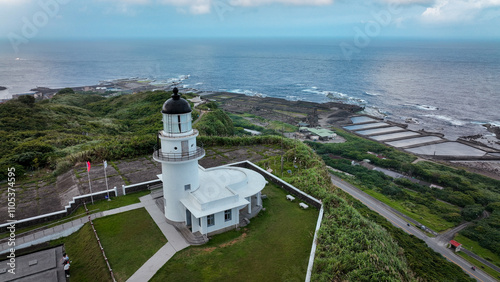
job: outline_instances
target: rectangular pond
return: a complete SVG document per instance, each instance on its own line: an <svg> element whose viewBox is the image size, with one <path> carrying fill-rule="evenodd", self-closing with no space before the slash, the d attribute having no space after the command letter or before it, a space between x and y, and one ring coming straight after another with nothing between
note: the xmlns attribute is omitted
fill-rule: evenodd
<svg viewBox="0 0 500 282"><path fill-rule="evenodd" d="M355 132L362 135L373 135L387 133L401 131L405 130L404 129L400 127L392 126L394 127L389 127L377 129L372 129L359 131Z"/></svg>
<svg viewBox="0 0 500 282"><path fill-rule="evenodd" d="M357 117L351 117L351 120L353 124L363 123L368 122L373 122L378 121L374 119L369 117L363 116L359 116Z"/></svg>
<svg viewBox="0 0 500 282"><path fill-rule="evenodd" d="M401 147L413 146L414 145L422 144L443 140L439 137L433 136L424 136L426 137L422 137L407 139L397 141L387 142L388 145L400 148Z"/></svg>
<svg viewBox="0 0 500 282"><path fill-rule="evenodd" d="M396 139L408 137L411 137L420 136L420 134L415 132L409 131L404 132L394 133L381 135L370 137L370 138L377 141L382 141Z"/></svg>
<svg viewBox="0 0 500 282"><path fill-rule="evenodd" d="M467 156L478 157L485 156L486 152L464 144L456 142L447 142L443 143L435 144L425 146L408 149L406 151L417 154L426 155L451 156L461 156L465 157Z"/></svg>
<svg viewBox="0 0 500 282"><path fill-rule="evenodd" d="M356 130L367 129L380 127L389 126L389 124L381 122L376 122L378 123L370 123L358 125L345 126L344 128L346 129L355 131Z"/></svg>

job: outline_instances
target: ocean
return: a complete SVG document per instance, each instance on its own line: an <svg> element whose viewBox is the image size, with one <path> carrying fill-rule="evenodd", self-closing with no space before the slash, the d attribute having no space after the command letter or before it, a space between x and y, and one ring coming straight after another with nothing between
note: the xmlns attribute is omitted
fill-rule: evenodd
<svg viewBox="0 0 500 282"><path fill-rule="evenodd" d="M17 54L7 42L0 43L0 85L9 88L0 92L0 99L9 97L13 94L26 92L38 86L55 87L94 85L103 80L133 77L144 77L161 80L190 74L190 78L182 82L187 86L206 91L224 91L289 99L319 102L337 101L365 106L366 113L404 123L406 119L413 118L419 124L410 124L411 129L422 129L444 133L446 138L455 139L461 136L481 134L485 135L485 142L498 142L482 125L486 123L500 125L500 42L448 41L413 41L376 39L347 58L341 47L341 43L354 44L351 39L193 39L62 41L34 41L21 45Z"/></svg>

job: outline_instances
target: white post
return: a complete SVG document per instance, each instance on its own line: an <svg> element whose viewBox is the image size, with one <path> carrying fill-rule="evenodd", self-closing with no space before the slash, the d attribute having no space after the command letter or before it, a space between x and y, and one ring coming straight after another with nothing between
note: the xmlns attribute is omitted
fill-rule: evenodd
<svg viewBox="0 0 500 282"><path fill-rule="evenodd" d="M110 201L109 192L107 177L106 170L107 166L107 162L105 159L103 163L105 178L106 186L108 201Z"/></svg>
<svg viewBox="0 0 500 282"><path fill-rule="evenodd" d="M91 197L91 201L93 205L94 204L93 197L93 195L91 185L89 170L91 169L88 169L88 175L89 185Z"/></svg>
<svg viewBox="0 0 500 282"><path fill-rule="evenodd" d="M251 197L251 195L248 199L250 203L249 202L248 209L248 213L251 214L252 209L251 208L252 204Z"/></svg>

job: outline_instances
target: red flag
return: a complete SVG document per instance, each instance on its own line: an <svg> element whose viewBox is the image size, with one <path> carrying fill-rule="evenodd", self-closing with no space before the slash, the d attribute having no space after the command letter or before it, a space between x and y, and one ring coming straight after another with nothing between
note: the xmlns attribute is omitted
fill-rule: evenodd
<svg viewBox="0 0 500 282"><path fill-rule="evenodd" d="M87 167L88 173L90 171L91 165L89 161L87 161Z"/></svg>

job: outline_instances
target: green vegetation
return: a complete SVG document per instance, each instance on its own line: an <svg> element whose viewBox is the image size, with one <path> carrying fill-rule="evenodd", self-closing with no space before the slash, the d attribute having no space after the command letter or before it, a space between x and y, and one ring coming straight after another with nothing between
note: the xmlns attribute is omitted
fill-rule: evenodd
<svg viewBox="0 0 500 282"><path fill-rule="evenodd" d="M304 281L318 213L316 209L312 208L305 210L299 208L298 204L286 200L286 192L274 185L268 184L262 192L269 197L263 200L263 206L267 209L260 212L258 216L252 219L250 224L241 230L227 232L213 237L206 245L188 248L178 253L163 267L157 273L151 281Z"/></svg>
<svg viewBox="0 0 500 282"><path fill-rule="evenodd" d="M229 116L225 112L221 110L213 110L215 111L208 112L203 115L198 123L196 123L193 127L199 130L200 134L207 136L230 136L234 135L234 130L233 123Z"/></svg>
<svg viewBox="0 0 500 282"><path fill-rule="evenodd" d="M74 90L71 88L65 88L60 90L56 93L59 94L75 94Z"/></svg>
<svg viewBox="0 0 500 282"><path fill-rule="evenodd" d="M417 185L405 179L399 179L395 180L379 171L370 170L362 166L352 166L349 161L342 159L332 159L328 157L325 160L326 164L356 176L354 177L342 176L343 179L354 185L373 197L383 202L402 213L418 221L428 227L438 232L446 230L461 222L462 218L458 207L438 201L429 193L423 193L405 188Z"/></svg>
<svg viewBox="0 0 500 282"><path fill-rule="evenodd" d="M111 197L111 201L105 200L106 199L95 201L94 204L87 203L87 209L92 212L100 212L126 206L140 202L139 198L143 196L147 195L151 192L149 190L141 191L133 193L118 197ZM73 214L74 215L82 214L86 213L83 206L77 209Z"/></svg>
<svg viewBox="0 0 500 282"><path fill-rule="evenodd" d="M416 278L425 281L449 281L452 276L455 281L474 281L461 270L459 266L447 261L442 255L434 251L427 246L425 242L412 235L411 235L396 227L377 213L373 211L357 200L340 190L335 192L347 200L351 205L368 219L383 227L394 239L402 249L400 250L404 255L409 266L415 274Z"/></svg>
<svg viewBox="0 0 500 282"><path fill-rule="evenodd" d="M34 103L30 98L14 99L0 105L0 180L6 180L7 167L15 167L17 180L21 179L25 172L45 168L53 170L56 176L72 168L75 163L89 161L115 160L150 154L156 142L155 133L162 128L161 113L161 106L170 94L160 91L118 96L106 98L100 95L90 94L75 94L68 90L62 89L60 94L49 100ZM193 113L193 118L198 113Z"/></svg>
<svg viewBox="0 0 500 282"><path fill-rule="evenodd" d="M280 135L282 130L285 132L295 132L299 129L297 127L289 124L278 121L267 120L261 117L255 115L249 114L239 114L241 115L233 114L229 114L230 118L231 118L236 129L240 135L245 134L245 132L241 132L243 128L258 131L265 135Z"/></svg>
<svg viewBox="0 0 500 282"><path fill-rule="evenodd" d="M460 232L460 234L473 240L477 242L481 247L486 249L490 251L495 254L497 259L495 259L497 265L500 266L500 210L494 210L489 217L481 220L468 227ZM488 255L482 258L488 259L492 256Z"/></svg>
<svg viewBox="0 0 500 282"><path fill-rule="evenodd" d="M369 182L370 189L381 183L391 183L375 188L394 198L403 195L424 205L431 204L445 211L446 206L437 204L434 197L462 207L478 204L493 211L497 208L499 183L461 171L423 162L411 164L415 157L376 143L341 132L338 134L349 141L343 144L320 145L311 143L309 147L299 142L274 136L242 137L200 136L198 142L206 146L238 146L260 144L283 146L284 172L281 176L281 157L271 157L259 162L260 167L270 168L287 182L323 201L325 205L325 213L319 235L312 281L361 280L365 279L390 281L431 280L435 277L455 277L459 280L467 280L465 274L423 245L423 241L402 236L381 223L385 228L370 221L373 217L354 204L349 203L332 185L324 160L314 153L311 147L321 154L356 160L369 159L376 165L397 170L445 186L444 190L435 190L411 183L393 181L382 176L361 171ZM28 100L13 100L0 105L0 173L7 171L6 166L15 166L19 176L25 171L41 168L53 169L56 175L71 169L76 162L114 160L149 154L156 142L155 133L162 128L160 106L168 97L168 92L146 92L138 94L105 98L99 95L86 95L67 93L45 101L34 103ZM246 114L232 120L232 125L224 112L217 110L204 115L198 126L202 134L233 135L232 127L254 122L279 130L285 125ZM252 222L248 230L230 232L216 237L210 246L216 250L205 251L216 257L212 268L201 270L207 275L202 281L221 275L216 270L225 268L216 264L228 248L223 245L230 242L236 246L243 244L260 231L250 229L261 224L265 226L268 210ZM306 273L299 266L289 270L272 272L281 275L277 280L295 279ZM446 212L440 211L442 217L451 222L458 222L460 216L453 207ZM242 260L250 250L240 248L235 253L232 261ZM254 275L262 271L249 262L245 267ZM104 237L114 238L113 230L104 228ZM110 246L119 253L127 253L121 246ZM264 249L268 246L267 242L256 241L256 245ZM126 254L122 263L121 258L114 258L121 264L126 264L129 258ZM367 153L369 151L384 155L386 160ZM192 248L193 256L205 248ZM128 272L117 267L123 277L127 277ZM91 239L82 237L78 247ZM279 257L284 260L297 259L287 255ZM140 230L141 237L130 246L143 239L144 230ZM280 267L288 267L288 261L279 263ZM277 225L272 216L266 221ZM189 258L184 266L192 267ZM282 238L274 234L273 242ZM200 256L201 262L207 261L206 257ZM341 160L336 165L346 165ZM0 175L0 180L5 179L5 175Z"/></svg>
<svg viewBox="0 0 500 282"><path fill-rule="evenodd" d="M491 276L493 277L500 278L500 276L498 272L479 261L472 257L471 257L463 252L458 252L458 256L459 255L468 261L473 265L479 268L487 273Z"/></svg>
<svg viewBox="0 0 500 282"><path fill-rule="evenodd" d="M466 171L435 163L424 161L413 164L414 156L375 142L349 134L342 130L337 130L338 134L345 138L347 142L339 144L324 144L309 142L308 144L320 154L329 166L355 175L355 179L346 178L366 192L437 231L441 231L461 222L474 220L475 224L462 231L461 234L475 240L484 247L500 255L500 225L498 217L494 211L500 208L500 181ZM351 160L360 161L368 158L372 164L391 169L421 180L423 184L416 184L404 179L392 179L379 172L370 170L360 166L351 166ZM443 190L428 187L424 182L437 184L443 186ZM492 212L490 218L479 218L485 209ZM385 159L380 158L367 152L372 152L385 157ZM454 205L463 208L460 213ZM443 204L437 200L444 201L453 205Z"/></svg>
<svg viewBox="0 0 500 282"><path fill-rule="evenodd" d="M489 250L480 246L480 244L476 241L469 238L459 233L454 239L455 240L460 243L467 249L473 252L477 255L500 267L500 255L496 254Z"/></svg>
<svg viewBox="0 0 500 282"><path fill-rule="evenodd" d="M285 172L282 178L303 191L325 202L325 212L320 230L312 280L316 281L355 280L363 275L376 279L389 280L409 280L413 277L412 270L407 266L406 259L400 252L393 252L400 249L386 231L366 220L343 199L334 194L334 188L331 182L323 160L314 153L312 149L299 141L272 136L261 136L257 137L224 138L220 137L204 137L200 138L206 146L219 146L228 145L232 146L260 144L283 144L285 161L284 166ZM271 157L259 162L259 166L272 169L275 174L280 175L280 157ZM373 247L358 247L356 242L365 242L372 242ZM367 258L381 258L381 263L367 263ZM385 244L382 248L379 244L379 238ZM291 175L286 170L293 170ZM349 224L352 219L356 224Z"/></svg>
<svg viewBox="0 0 500 282"><path fill-rule="evenodd" d="M136 271L168 241L145 209L139 209L126 212L97 219L93 221L101 242L112 268L117 281L126 281Z"/></svg>
<svg viewBox="0 0 500 282"><path fill-rule="evenodd" d="M214 110L218 109L218 106L216 102L210 101L212 102L209 102L202 104L197 107L198 110Z"/></svg>

